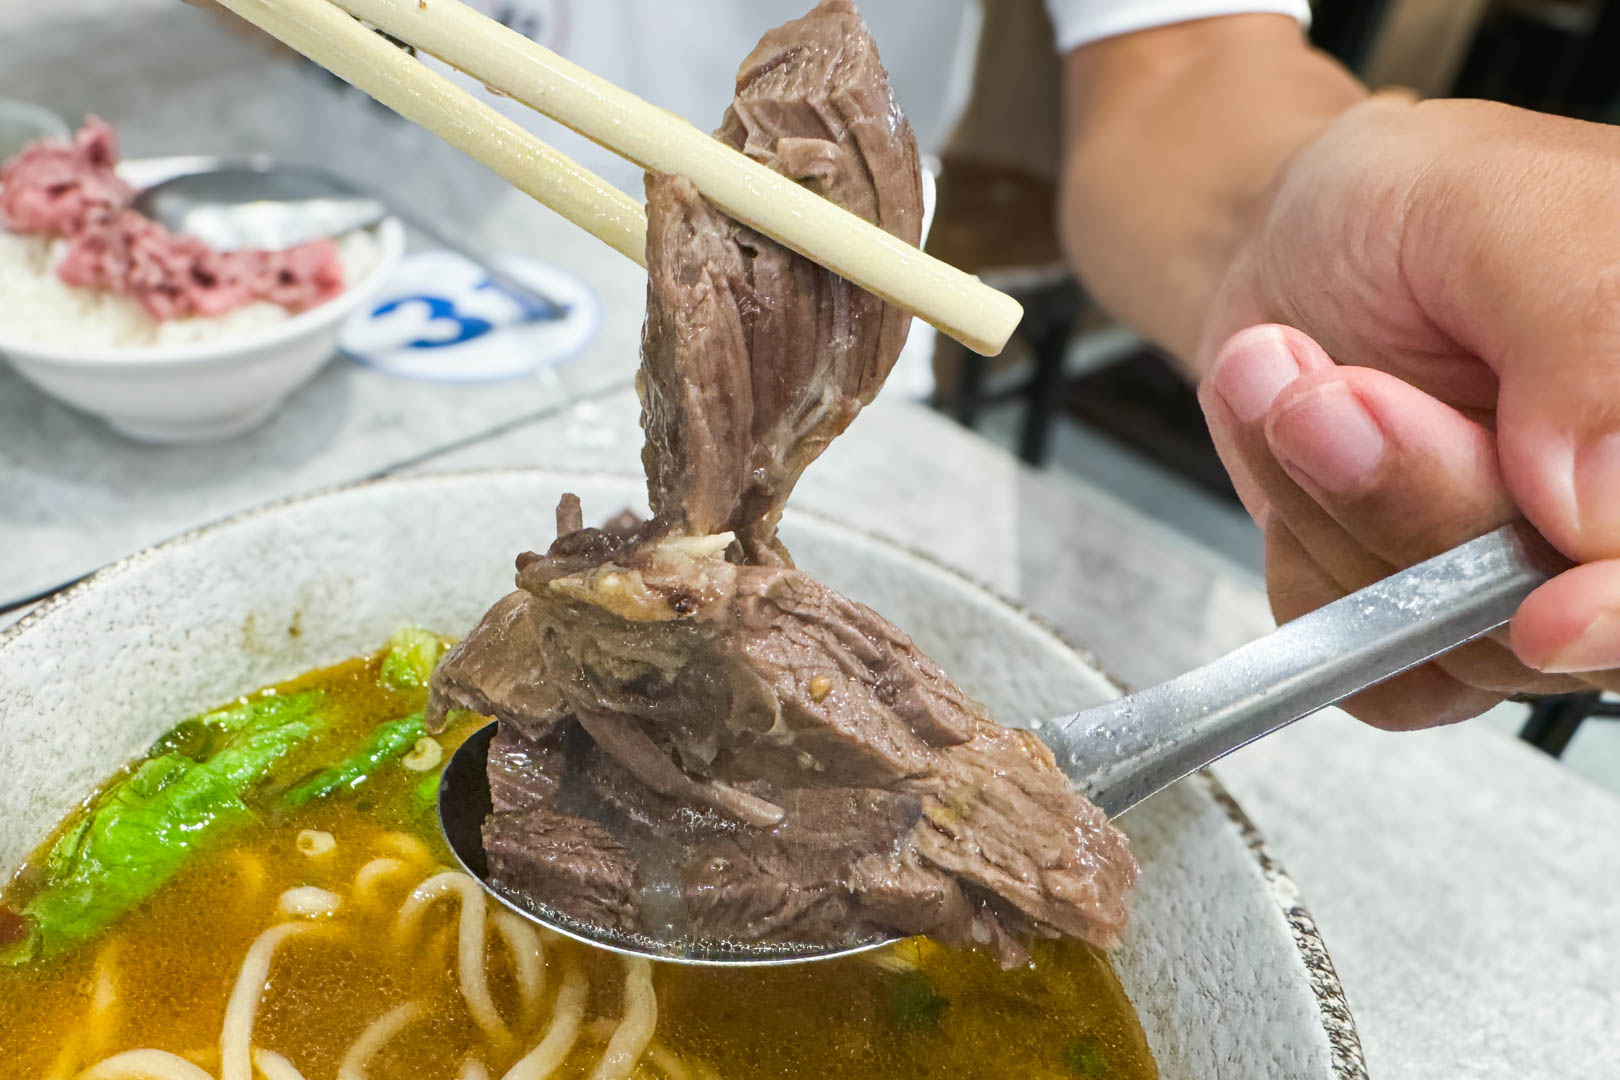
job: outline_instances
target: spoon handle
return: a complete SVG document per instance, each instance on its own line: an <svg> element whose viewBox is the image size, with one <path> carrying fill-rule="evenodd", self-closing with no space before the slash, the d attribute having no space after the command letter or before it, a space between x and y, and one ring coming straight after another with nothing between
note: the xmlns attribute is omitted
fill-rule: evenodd
<svg viewBox="0 0 1620 1080"><path fill-rule="evenodd" d="M535 317L547 320L562 319L567 313L567 308L498 266L489 255L443 228L422 213L376 188L318 166L279 163L276 167L285 171L314 177L337 188L373 199L413 229L436 245L459 255L483 270L489 281L530 308Z"/></svg>
<svg viewBox="0 0 1620 1080"><path fill-rule="evenodd" d="M1064 719L1047 735L1061 768L1110 816L1115 816L1177 780L1253 740L1469 642L1505 624L1532 590L1570 564L1524 523L1501 528L1377 582L1291 622L1213 662L1164 683Z"/></svg>
<svg viewBox="0 0 1620 1080"><path fill-rule="evenodd" d="M374 197L383 202L393 214L439 247L452 251L482 269L491 283L520 300L533 311L535 317L547 320L561 319L568 313L566 308L497 265L491 257L447 231L414 210L375 192Z"/></svg>

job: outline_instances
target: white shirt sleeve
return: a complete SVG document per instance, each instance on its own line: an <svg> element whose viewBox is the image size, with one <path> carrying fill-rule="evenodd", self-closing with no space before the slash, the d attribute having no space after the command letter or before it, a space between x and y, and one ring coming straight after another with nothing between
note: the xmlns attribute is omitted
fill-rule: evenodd
<svg viewBox="0 0 1620 1080"><path fill-rule="evenodd" d="M1056 31L1056 42L1060 52L1065 52L1104 38L1169 24L1217 16L1250 13L1278 13L1293 16L1306 26L1310 22L1309 0L1046 0L1046 5Z"/></svg>

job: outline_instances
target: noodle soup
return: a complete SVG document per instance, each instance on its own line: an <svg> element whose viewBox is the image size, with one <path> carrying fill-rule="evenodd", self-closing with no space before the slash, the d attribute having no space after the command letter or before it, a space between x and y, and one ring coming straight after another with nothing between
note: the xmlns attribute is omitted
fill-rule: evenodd
<svg viewBox="0 0 1620 1080"><path fill-rule="evenodd" d="M437 740L420 734L425 679L442 645L417 631L400 635L382 652L304 676L179 725L68 821L0 895L0 1078L132 1077L309 1080L409 1077L609 1078L1014 1076L1143 1078L1156 1076L1141 1030L1104 956L1081 944L1048 943L1029 968L1003 973L989 958L910 940L874 954L787 969L735 971L648 964L553 938L491 903L453 864L436 831L432 801L442 760L484 719L463 715Z"/></svg>

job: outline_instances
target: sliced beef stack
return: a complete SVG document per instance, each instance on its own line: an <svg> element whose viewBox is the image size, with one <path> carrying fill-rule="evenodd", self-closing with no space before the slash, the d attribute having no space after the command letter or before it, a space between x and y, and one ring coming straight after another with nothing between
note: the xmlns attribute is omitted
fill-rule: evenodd
<svg viewBox="0 0 1620 1080"><path fill-rule="evenodd" d="M786 562L774 530L781 508L802 471L875 395L893 367L909 326L910 316L723 214L681 177L648 176L648 297L640 386L646 442L643 454L654 516L691 536L733 531L749 562ZM768 33L738 71L735 96L716 137L911 244L919 243L922 219L920 172L915 140L895 101L872 41L852 4L838 0Z"/></svg>
<svg viewBox="0 0 1620 1080"><path fill-rule="evenodd" d="M545 554L520 556L518 584L449 655L435 674L430 723L457 707L496 717L501 726L489 760L495 807L484 834L494 876L582 920L627 931L741 941L831 943L894 931L989 947L1010 964L1031 935L1069 935L1108 945L1125 925L1124 897L1137 871L1122 835L1072 788L1035 737L997 725L895 626L795 569L775 533L782 506L801 472L874 396L896 359L908 321L904 314L726 216L677 177L649 176L649 304L640 379L652 521L588 529L572 495L558 509L558 539ZM719 137L910 242L918 241L921 207L916 147L864 26L849 0L827 0L805 17L771 32L744 63Z"/></svg>

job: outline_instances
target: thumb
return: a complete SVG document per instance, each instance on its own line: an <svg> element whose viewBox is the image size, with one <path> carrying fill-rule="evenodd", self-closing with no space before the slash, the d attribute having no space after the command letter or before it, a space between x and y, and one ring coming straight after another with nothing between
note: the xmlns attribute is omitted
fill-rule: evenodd
<svg viewBox="0 0 1620 1080"><path fill-rule="evenodd" d="M1503 377L1498 409L1498 448L1504 479L1526 516L1559 550L1582 563L1620 556L1620 309L1614 313L1616 341L1606 349L1593 344L1579 357L1546 358L1541 378L1530 368L1511 371Z"/></svg>

